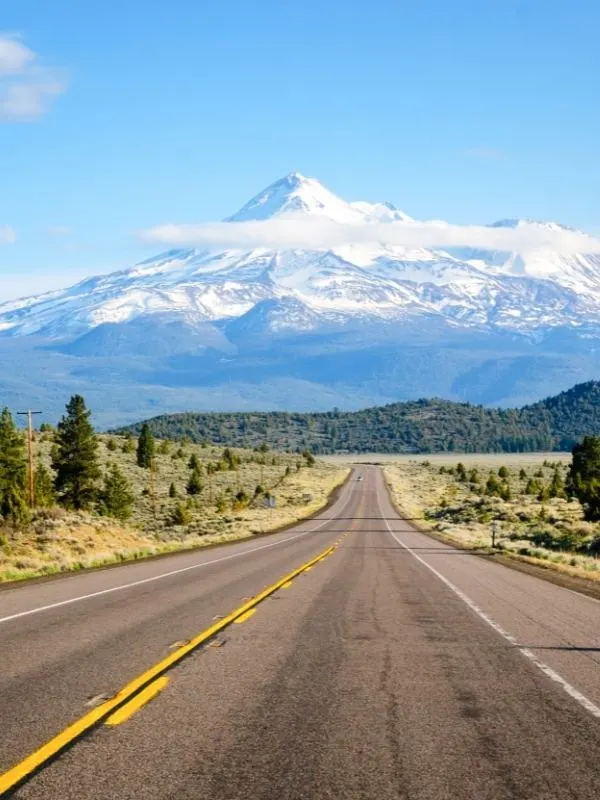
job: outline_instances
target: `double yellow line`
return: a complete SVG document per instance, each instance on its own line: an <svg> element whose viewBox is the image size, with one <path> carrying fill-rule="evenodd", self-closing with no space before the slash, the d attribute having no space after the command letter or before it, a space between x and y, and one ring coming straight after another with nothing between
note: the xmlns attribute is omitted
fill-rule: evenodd
<svg viewBox="0 0 600 800"><path fill-rule="evenodd" d="M161 677L184 658L224 629L246 614L279 589L289 586L293 579L310 568L333 552L341 542L342 536L330 547L261 592L144 672L127 684L111 698L87 713L13 767L0 776L0 796L16 787L100 723L106 721L112 724L118 724L127 718L165 686L169 679Z"/></svg>

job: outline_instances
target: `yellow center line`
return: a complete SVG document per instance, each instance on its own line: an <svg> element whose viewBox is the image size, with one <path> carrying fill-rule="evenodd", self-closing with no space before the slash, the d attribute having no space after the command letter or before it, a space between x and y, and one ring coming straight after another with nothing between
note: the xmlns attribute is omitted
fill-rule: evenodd
<svg viewBox="0 0 600 800"><path fill-rule="evenodd" d="M157 679L136 695L129 701L106 719L105 724L111 726L115 726L124 722L145 705L167 686L170 679L164 676Z"/></svg>
<svg viewBox="0 0 600 800"><path fill-rule="evenodd" d="M331 546L313 558L261 592L209 627L185 644L132 680L111 698L88 712L74 722L24 759L0 775L0 796L25 781L29 776L55 757L68 746L102 722L150 684L195 650L274 593L324 556L334 551L335 546Z"/></svg>
<svg viewBox="0 0 600 800"><path fill-rule="evenodd" d="M292 586L293 582L293 581L290 580L283 584L282 584L281 588L284 589L286 589Z"/></svg>
<svg viewBox="0 0 600 800"><path fill-rule="evenodd" d="M236 619L234 621L235 624L240 624L244 622L248 619L252 617L256 612L256 608L252 608L240 616Z"/></svg>

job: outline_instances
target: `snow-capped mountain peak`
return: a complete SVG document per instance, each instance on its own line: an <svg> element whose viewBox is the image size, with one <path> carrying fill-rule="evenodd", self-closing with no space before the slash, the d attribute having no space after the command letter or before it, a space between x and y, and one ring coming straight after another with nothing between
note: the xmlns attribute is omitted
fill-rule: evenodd
<svg viewBox="0 0 600 800"><path fill-rule="evenodd" d="M225 220L229 222L259 221L275 217L299 214L324 217L337 222L355 222L362 221L363 215L325 187L317 179L306 177L298 172L293 172L272 184L245 204L237 213Z"/></svg>
<svg viewBox="0 0 600 800"><path fill-rule="evenodd" d="M67 289L0 305L0 333L11 336L34 335L54 339L78 336L100 325L145 320L149 323L170 314L190 325L214 323L228 326L241 317L237 331L316 330L320 324L347 326L368 321L384 324L422 316L464 327L497 328L526 332L538 326L594 324L600 313L600 256L564 255L542 251L521 254L453 247L453 252L365 243L341 245L330 250L256 248L247 252L236 248L219 250L191 249L170 250L122 271L89 279ZM240 223L283 217L317 217L344 224L411 222L411 218L390 203L346 202L315 179L293 171L264 189L226 221ZM553 231L564 226L521 219L505 219L490 225L497 228L520 228L540 225Z"/></svg>
<svg viewBox="0 0 600 800"><path fill-rule="evenodd" d="M390 203L386 202L376 203L370 203L362 201L355 201L348 204L354 209L358 211L364 215L366 221L371 222L395 222L393 221L408 222L414 219Z"/></svg>
<svg viewBox="0 0 600 800"><path fill-rule="evenodd" d="M544 221L534 220L530 218L508 218L493 222L487 227L496 228L501 228L518 229L528 227L539 228L550 231L569 231L573 232L577 229L552 221Z"/></svg>

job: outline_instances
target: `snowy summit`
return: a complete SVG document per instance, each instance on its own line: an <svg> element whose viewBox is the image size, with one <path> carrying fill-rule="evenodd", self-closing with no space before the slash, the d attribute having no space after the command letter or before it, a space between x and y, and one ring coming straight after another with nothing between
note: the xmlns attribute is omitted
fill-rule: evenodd
<svg viewBox="0 0 600 800"><path fill-rule="evenodd" d="M595 322L600 311L600 257L587 255L558 255L548 252L520 254L462 248L448 252L441 250L380 245L349 245L328 250L238 250L174 249L122 271L86 280L70 288L0 305L0 334L11 337L33 335L62 340L80 336L102 324L149 323L158 318L178 319L189 326L218 323L227 337L227 323L235 330L252 330L257 334L345 329L357 324L411 322L425 316L459 328L527 333L539 327L572 326ZM257 194L225 222L260 221L280 217L323 217L337 223L410 222L412 218L388 203L346 202L315 180L294 171ZM538 223L527 220L501 220L491 226L508 228L543 225L555 230L557 223Z"/></svg>

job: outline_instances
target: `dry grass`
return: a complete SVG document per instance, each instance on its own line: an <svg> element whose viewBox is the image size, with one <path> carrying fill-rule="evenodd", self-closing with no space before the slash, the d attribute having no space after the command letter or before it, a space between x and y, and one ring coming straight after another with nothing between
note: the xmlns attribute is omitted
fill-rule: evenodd
<svg viewBox="0 0 600 800"><path fill-rule="evenodd" d="M599 525L584 521L581 506L577 501L556 498L540 501L536 495L526 495L524 490L529 478L540 472L537 480L548 486L557 464L563 476L570 457L564 454L490 455L449 455L443 454L417 460L413 457L387 458L382 465L396 503L406 517L414 519L420 527L431 530L451 542L463 546L482 549L491 547L491 522L498 524L497 540L501 549L509 556L574 576L600 581L600 558L585 552L600 534ZM509 500L484 495L484 485L491 470L497 473L500 466L505 466L509 473L507 480L512 496ZM468 472L476 468L480 479L474 483L458 481L456 474L440 473L440 468L455 467L460 460ZM527 474L520 478L521 469Z"/></svg>
<svg viewBox="0 0 600 800"><path fill-rule="evenodd" d="M318 461L310 468L301 456L272 452L264 454L246 450L232 449L241 460L238 470L217 472L210 478L206 473L206 464L220 461L223 449L189 444L183 446L184 456L173 458L181 445L172 443L168 452L156 455L157 468L153 477L154 501L148 491L152 484L149 471L137 467L135 453L123 452L124 438L104 435L101 439L100 458L104 468L108 462L116 462L129 479L135 495L132 517L125 523L90 513L74 513L55 508L37 512L31 524L21 531L6 528L0 532L0 582L10 581L103 565L243 538L292 524L316 512L325 505L332 491L343 482L348 472L348 467ZM202 467L204 487L199 496L191 498L186 495L186 486L190 473L188 462L194 452ZM180 526L172 525L173 510L179 502L185 506L190 516L190 523ZM37 456L48 463L51 442L42 436L36 443ZM276 508L265 508L263 497L254 495L259 484L276 498ZM234 497L242 489L251 500L239 502ZM169 497L170 483L175 484L178 494L176 500ZM118 446L116 450L108 449L110 439Z"/></svg>

